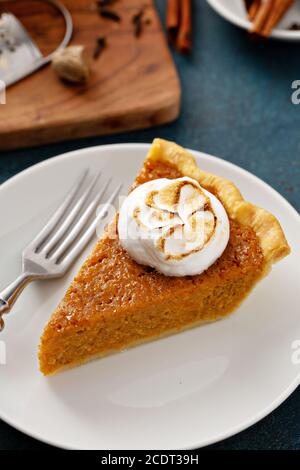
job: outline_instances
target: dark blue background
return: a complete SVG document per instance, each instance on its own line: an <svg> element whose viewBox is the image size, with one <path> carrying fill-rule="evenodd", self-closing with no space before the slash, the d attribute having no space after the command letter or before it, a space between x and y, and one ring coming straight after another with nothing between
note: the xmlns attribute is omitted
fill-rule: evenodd
<svg viewBox="0 0 300 470"><path fill-rule="evenodd" d="M175 140L182 145L216 155L247 169L270 184L300 210L300 107L291 104L291 84L293 80L300 79L299 44L268 41L263 43L251 40L246 33L232 26L216 15L203 0L194 0L194 52L190 58L174 56L182 80L183 98L181 115L177 122L154 129L109 137L88 139L11 152L3 152L0 156L0 183L29 166L53 156L73 149L106 143L129 142L149 142L156 136ZM217 449L300 449L300 388L289 399L267 418L239 435L213 446ZM0 421L0 449L45 449L49 447L18 432ZM163 18L165 0L157 0L157 4Z"/></svg>

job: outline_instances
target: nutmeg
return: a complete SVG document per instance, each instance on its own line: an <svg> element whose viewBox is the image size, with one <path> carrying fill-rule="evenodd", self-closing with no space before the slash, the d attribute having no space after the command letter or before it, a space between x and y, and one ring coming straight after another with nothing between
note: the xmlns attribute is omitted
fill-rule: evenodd
<svg viewBox="0 0 300 470"><path fill-rule="evenodd" d="M56 52L52 60L52 65L54 69L60 78L64 79L71 82L78 83L85 82L89 78L90 72L90 68L88 56L85 47L81 45L76 45L67 47Z"/></svg>

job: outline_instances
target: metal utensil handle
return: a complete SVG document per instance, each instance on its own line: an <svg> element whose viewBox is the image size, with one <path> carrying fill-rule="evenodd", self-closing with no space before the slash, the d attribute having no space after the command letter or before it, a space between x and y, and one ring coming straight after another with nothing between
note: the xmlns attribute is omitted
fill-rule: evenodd
<svg viewBox="0 0 300 470"><path fill-rule="evenodd" d="M65 35L62 41L59 45L56 50L51 53L47 56L38 61L37 66L38 68L50 62L57 51L66 47L70 41L73 31L73 23L71 15L67 8L59 1L55 0L40 0L52 5L59 10L64 18L66 27L65 31Z"/></svg>
<svg viewBox="0 0 300 470"><path fill-rule="evenodd" d="M2 318L2 315L9 312L14 304L16 300L25 287L33 278L30 274L26 273L22 273L18 278L7 286L0 294L0 332L4 326L4 322Z"/></svg>

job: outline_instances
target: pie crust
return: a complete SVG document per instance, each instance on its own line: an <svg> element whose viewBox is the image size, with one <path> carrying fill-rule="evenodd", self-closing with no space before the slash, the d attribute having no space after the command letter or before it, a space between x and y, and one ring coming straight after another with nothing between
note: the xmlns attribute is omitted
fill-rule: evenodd
<svg viewBox="0 0 300 470"><path fill-rule="evenodd" d="M246 201L233 183L223 178L200 170L191 154L176 144L156 138L133 187L151 179L162 177L176 178L180 176L188 176L195 179L206 189L215 194L224 205L230 220L230 240L222 256L206 271L198 276L168 277L135 263L121 247L116 232L116 220L110 224L102 239L97 242L92 252L71 284L64 297L49 321L41 338L39 355L41 372L47 375L123 349L201 324L224 318L235 310L257 283L269 270L272 264L289 254L290 250L281 226L272 214Z"/></svg>
<svg viewBox="0 0 300 470"><path fill-rule="evenodd" d="M193 156L184 148L174 143L157 138L153 143L146 162L164 161L169 164L176 166L181 173L198 181L201 185L207 189L211 189L215 192L222 203L231 219L235 220L244 225L251 227L259 238L261 246L266 262L271 265L279 261L290 253L290 248L280 224L276 218L271 213L244 200L240 192L232 182L222 177L201 170L197 165Z"/></svg>

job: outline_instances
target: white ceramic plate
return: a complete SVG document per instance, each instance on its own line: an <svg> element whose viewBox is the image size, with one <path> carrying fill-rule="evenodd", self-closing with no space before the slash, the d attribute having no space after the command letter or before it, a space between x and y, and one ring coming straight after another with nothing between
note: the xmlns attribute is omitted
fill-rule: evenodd
<svg viewBox="0 0 300 470"><path fill-rule="evenodd" d="M211 7L220 15L233 24L244 29L249 30L251 23L248 21L245 6L244 0L207 0ZM300 31L292 31L288 28L294 23L300 23L300 2L296 1L294 5L289 10L279 24L273 31L270 37L276 39L287 41L300 41Z"/></svg>
<svg viewBox="0 0 300 470"><path fill-rule="evenodd" d="M0 417L18 429L41 440L64 448L81 449L157 449L194 448L218 441L244 429L267 415L292 393L300 381L300 366L292 363L293 342L300 339L299 303L300 253L299 241L300 219L295 210L276 192L256 177L229 163L207 155L195 153L202 168L233 180L249 200L270 210L280 219L294 253L275 267L269 277L261 282L235 315L225 320L160 340L96 361L49 378L43 377L38 370L37 351L39 339L42 330L88 250L83 255L71 272L62 280L38 282L27 287L6 320L6 327L0 338L6 345L6 365L0 365ZM124 144L84 149L45 161L19 174L0 187L0 256L1 262L0 287L12 280L19 270L21 250L44 223L57 205L82 168L103 169L123 180L127 189L138 171L149 147L145 144Z"/></svg>

